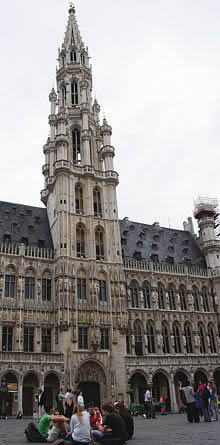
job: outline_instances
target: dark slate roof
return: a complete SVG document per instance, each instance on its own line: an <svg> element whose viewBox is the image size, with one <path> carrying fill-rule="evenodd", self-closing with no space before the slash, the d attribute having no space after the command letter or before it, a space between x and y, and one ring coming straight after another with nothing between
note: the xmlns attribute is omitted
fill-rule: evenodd
<svg viewBox="0 0 220 445"><path fill-rule="evenodd" d="M205 259L194 237L187 231L161 227L157 223L150 225L130 221L126 218L120 221L120 225L122 248L122 254L125 259L133 259L145 261L158 261L159 263L182 264L189 264L201 267L206 267Z"/></svg>
<svg viewBox="0 0 220 445"><path fill-rule="evenodd" d="M46 208L42 208L0 201L0 243L6 242L12 244L24 243L30 246L35 246L53 249L53 245L49 225Z"/></svg>

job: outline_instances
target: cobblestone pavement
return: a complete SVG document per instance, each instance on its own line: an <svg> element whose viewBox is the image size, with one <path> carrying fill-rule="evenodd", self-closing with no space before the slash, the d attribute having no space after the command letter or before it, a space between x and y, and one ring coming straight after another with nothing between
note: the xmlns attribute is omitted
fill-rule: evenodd
<svg viewBox="0 0 220 445"><path fill-rule="evenodd" d="M135 438L128 442L128 445L205 445L220 444L220 419L218 422L204 423L203 421L199 424L188 424L185 414L171 414L166 416L158 416L156 420L146 420L141 417L135 418ZM0 445L22 445L27 443L23 433L26 425L32 420L30 419L23 419L21 420L11 419L6 420L8 421L0 420Z"/></svg>

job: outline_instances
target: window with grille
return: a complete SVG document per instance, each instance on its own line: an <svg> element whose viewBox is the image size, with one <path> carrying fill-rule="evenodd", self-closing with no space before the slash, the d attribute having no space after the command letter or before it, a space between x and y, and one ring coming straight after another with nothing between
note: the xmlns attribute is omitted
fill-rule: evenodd
<svg viewBox="0 0 220 445"><path fill-rule="evenodd" d="M108 350L109 348L109 329L101 329L101 349L104 349Z"/></svg>
<svg viewBox="0 0 220 445"><path fill-rule="evenodd" d="M143 297L144 307L145 308L151 308L151 304L150 291L150 287L148 283L146 282L144 282L142 286Z"/></svg>
<svg viewBox="0 0 220 445"><path fill-rule="evenodd" d="M180 286L179 289L180 300L180 304L181 310L185 311L187 310L186 297L186 292L184 286Z"/></svg>
<svg viewBox="0 0 220 445"><path fill-rule="evenodd" d="M83 213L83 190L81 185L79 184L77 184L75 188L75 203L76 213L78 214Z"/></svg>
<svg viewBox="0 0 220 445"><path fill-rule="evenodd" d="M204 328L200 323L199 325L199 329L200 345L200 353L206 353L207 351L206 345L205 334Z"/></svg>
<svg viewBox="0 0 220 445"><path fill-rule="evenodd" d="M163 344L163 353L170 353L170 346L169 339L169 335L168 326L167 328L166 324L163 324L162 328Z"/></svg>
<svg viewBox="0 0 220 445"><path fill-rule="evenodd" d="M150 323L148 324L147 325L147 330L146 328L148 343L148 352L149 354L156 353L155 342L155 334L153 325Z"/></svg>
<svg viewBox="0 0 220 445"><path fill-rule="evenodd" d="M101 301L105 301L106 303L107 299L107 292L106 281L104 280L99 280L99 300Z"/></svg>
<svg viewBox="0 0 220 445"><path fill-rule="evenodd" d="M174 347L175 353L180 353L182 352L181 339L179 326L176 323L173 327L174 343Z"/></svg>
<svg viewBox="0 0 220 445"><path fill-rule="evenodd" d="M12 351L13 343L13 327L3 326L2 331L2 350L5 351Z"/></svg>
<svg viewBox="0 0 220 445"><path fill-rule="evenodd" d="M215 353L217 352L216 347L215 337L214 330L211 324L209 324L208 327L208 333L210 344L210 349L211 353Z"/></svg>
<svg viewBox="0 0 220 445"><path fill-rule="evenodd" d="M73 163L77 164L77 163L81 161L81 137L80 130L78 129L73 129L72 133L73 149Z"/></svg>
<svg viewBox="0 0 220 445"><path fill-rule="evenodd" d="M164 294L164 288L162 284L160 282L158 285L158 297L159 309L165 309Z"/></svg>
<svg viewBox="0 0 220 445"><path fill-rule="evenodd" d="M135 345L135 354L138 356L143 356L143 345L142 330L140 325L138 324L137 323L134 327L134 331Z"/></svg>
<svg viewBox="0 0 220 445"><path fill-rule="evenodd" d="M80 225L78 225L76 231L76 253L78 258L82 258L81 257L85 258L85 232L84 228Z"/></svg>
<svg viewBox="0 0 220 445"><path fill-rule="evenodd" d="M33 352L34 350L34 328L33 328L27 327L29 328L24 328L24 351L27 352Z"/></svg>
<svg viewBox="0 0 220 445"><path fill-rule="evenodd" d="M97 188L96 187L93 191L93 200L94 216L98 216L102 217L102 212L101 197L101 193L99 189Z"/></svg>
<svg viewBox="0 0 220 445"><path fill-rule="evenodd" d="M78 105L78 84L75 82L74 81L71 85L71 101L72 105Z"/></svg>
<svg viewBox="0 0 220 445"><path fill-rule="evenodd" d="M131 306L134 308L138 308L139 306L139 298L138 283L136 281L132 281L129 288L131 296Z"/></svg>
<svg viewBox="0 0 220 445"><path fill-rule="evenodd" d="M79 327L78 330L78 339L79 349L88 349L88 328L83 327Z"/></svg>
<svg viewBox="0 0 220 445"><path fill-rule="evenodd" d="M185 337L186 341L186 349L187 353L193 353L192 337L191 328L188 323L187 325L186 323L184 330Z"/></svg>
<svg viewBox="0 0 220 445"><path fill-rule="evenodd" d="M33 277L25 277L25 299L34 299L35 295L35 278Z"/></svg>
<svg viewBox="0 0 220 445"><path fill-rule="evenodd" d="M82 300L86 300L86 279L84 278L77 278L77 297Z"/></svg>
<svg viewBox="0 0 220 445"><path fill-rule="evenodd" d="M97 228L95 232L96 255L96 259L99 260L104 260L104 235L102 229Z"/></svg>
<svg viewBox="0 0 220 445"><path fill-rule="evenodd" d="M45 301L51 301L51 279L49 279L43 278L42 281L42 300Z"/></svg>
<svg viewBox="0 0 220 445"><path fill-rule="evenodd" d="M175 292L175 290L173 285L169 285L168 289L168 293L169 301L170 310L176 310Z"/></svg>
<svg viewBox="0 0 220 445"><path fill-rule="evenodd" d="M192 292L194 303L194 310L196 311L200 311L200 303L199 299L200 295L199 297L199 292L197 288L198 287L193 286Z"/></svg>
<svg viewBox="0 0 220 445"><path fill-rule="evenodd" d="M13 275L5 275L5 297L7 297L14 298L15 294L15 276Z"/></svg>
<svg viewBox="0 0 220 445"><path fill-rule="evenodd" d="M51 352L51 329L42 329L42 352L47 353Z"/></svg>

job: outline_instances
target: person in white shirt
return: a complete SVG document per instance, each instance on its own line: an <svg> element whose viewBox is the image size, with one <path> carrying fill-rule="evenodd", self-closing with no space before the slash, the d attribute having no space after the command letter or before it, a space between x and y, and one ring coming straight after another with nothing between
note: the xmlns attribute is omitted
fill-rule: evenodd
<svg viewBox="0 0 220 445"><path fill-rule="evenodd" d="M151 386L148 386L144 395L144 402L146 417L146 419L151 419L149 418L155 419L155 407L154 407L152 399Z"/></svg>
<svg viewBox="0 0 220 445"><path fill-rule="evenodd" d="M79 405L84 408L84 400L82 392L80 392L80 394L78 396L77 401L78 405Z"/></svg>

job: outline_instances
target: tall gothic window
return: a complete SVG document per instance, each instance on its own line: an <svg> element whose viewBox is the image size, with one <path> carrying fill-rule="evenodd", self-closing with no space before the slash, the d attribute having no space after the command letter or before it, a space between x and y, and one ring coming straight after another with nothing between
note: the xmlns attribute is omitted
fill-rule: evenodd
<svg viewBox="0 0 220 445"><path fill-rule="evenodd" d="M75 203L76 213L78 214L83 213L83 190L81 185L80 184L76 184L75 189Z"/></svg>
<svg viewBox="0 0 220 445"><path fill-rule="evenodd" d="M43 330L42 328L42 352L48 353L51 352L51 329L44 328Z"/></svg>
<svg viewBox="0 0 220 445"><path fill-rule="evenodd" d="M132 280L130 284L129 288L131 299L131 306L134 308L138 308L139 306L139 298L138 283L134 280Z"/></svg>
<svg viewBox="0 0 220 445"><path fill-rule="evenodd" d="M51 285L52 281L51 279L43 278L42 281L42 300L45 301L51 301Z"/></svg>
<svg viewBox="0 0 220 445"><path fill-rule="evenodd" d="M209 307L208 292L206 287L204 286L202 289L202 295L204 310L205 312L209 312L210 308L209 310Z"/></svg>
<svg viewBox="0 0 220 445"><path fill-rule="evenodd" d="M78 105L78 86L77 82L73 82L71 85L71 101L72 105Z"/></svg>
<svg viewBox="0 0 220 445"><path fill-rule="evenodd" d="M98 295L99 297L99 301L103 301L106 302L107 300L107 292L106 281L104 280L99 280L99 291Z"/></svg>
<svg viewBox="0 0 220 445"><path fill-rule="evenodd" d="M78 343L79 349L88 349L88 328L84 327L79 327L78 330Z"/></svg>
<svg viewBox="0 0 220 445"><path fill-rule="evenodd" d="M99 331L101 331L101 338L100 349L104 350L108 350L109 348L109 329L103 328Z"/></svg>
<svg viewBox="0 0 220 445"><path fill-rule="evenodd" d="M155 332L154 327L152 323L153 322L148 322L146 328L147 337L148 341L148 352L149 354L156 353L155 342Z"/></svg>
<svg viewBox="0 0 220 445"><path fill-rule="evenodd" d="M181 353L182 351L181 342L181 338L180 329L177 323L174 323L173 328L174 343L174 347L175 353Z"/></svg>
<svg viewBox="0 0 220 445"><path fill-rule="evenodd" d="M70 54L70 62L76 62L77 60L77 56L76 51L71 51Z"/></svg>
<svg viewBox="0 0 220 445"><path fill-rule="evenodd" d="M170 353L170 349L169 336L169 331L166 323L163 323L162 326L163 345L163 353Z"/></svg>
<svg viewBox="0 0 220 445"><path fill-rule="evenodd" d="M199 302L200 298L198 288L195 286L193 286L192 291L192 293L194 301L194 310L196 311L200 311L200 300Z"/></svg>
<svg viewBox="0 0 220 445"><path fill-rule="evenodd" d="M86 279L84 278L78 277L77 280L77 295L78 299L85 300L86 300Z"/></svg>
<svg viewBox="0 0 220 445"><path fill-rule="evenodd" d="M200 353L206 353L207 351L205 336L205 331L204 327L202 323L199 323L199 331L198 329L200 340Z"/></svg>
<svg viewBox="0 0 220 445"><path fill-rule="evenodd" d="M102 217L102 211L101 198L101 194L100 190L96 187L93 191L93 200L94 216L98 216Z"/></svg>
<svg viewBox="0 0 220 445"><path fill-rule="evenodd" d="M82 258L81 257L85 258L85 232L84 227L80 224L78 224L76 230L76 253L78 258Z"/></svg>
<svg viewBox="0 0 220 445"><path fill-rule="evenodd" d="M140 323L135 323L134 328L135 347L135 354L138 356L143 356L143 344L142 329Z"/></svg>
<svg viewBox="0 0 220 445"><path fill-rule="evenodd" d="M176 310L175 292L175 289L172 283L170 285L169 283L168 290L169 302L170 310Z"/></svg>
<svg viewBox="0 0 220 445"><path fill-rule="evenodd" d="M25 299L34 299L35 297L35 278L33 277L25 277Z"/></svg>
<svg viewBox="0 0 220 445"><path fill-rule="evenodd" d="M77 163L81 161L81 139L80 130L75 128L72 132L73 148L73 163Z"/></svg>
<svg viewBox="0 0 220 445"><path fill-rule="evenodd" d="M34 350L34 328L28 327L26 328L24 328L24 351L27 352L33 352Z"/></svg>
<svg viewBox="0 0 220 445"><path fill-rule="evenodd" d="M144 308L151 308L150 290L149 282L145 281L144 282L142 285L143 298Z"/></svg>
<svg viewBox="0 0 220 445"><path fill-rule="evenodd" d="M61 90L61 103L62 107L65 107L66 103L66 97L67 95L66 86L64 85Z"/></svg>
<svg viewBox="0 0 220 445"><path fill-rule="evenodd" d="M193 353L192 336L191 326L188 324L190 323L186 323L184 327L184 331L186 342L186 349L187 353Z"/></svg>
<svg viewBox="0 0 220 445"><path fill-rule="evenodd" d="M2 331L2 350L5 351L12 351L13 345L13 327L5 326L3 326Z"/></svg>
<svg viewBox="0 0 220 445"><path fill-rule="evenodd" d="M164 288L162 284L160 283L158 283L158 297L159 309L165 309L164 294Z"/></svg>
<svg viewBox="0 0 220 445"><path fill-rule="evenodd" d="M104 260L104 236L103 229L98 227L95 231L95 239L96 255L96 259L99 260Z"/></svg>
<svg viewBox="0 0 220 445"><path fill-rule="evenodd" d="M15 276L13 275L5 275L5 297L8 297L13 298L15 295Z"/></svg>
<svg viewBox="0 0 220 445"><path fill-rule="evenodd" d="M180 302L180 306L182 311L186 311L187 310L186 295L186 291L184 286L182 285L181 284L179 288Z"/></svg>
<svg viewBox="0 0 220 445"><path fill-rule="evenodd" d="M208 326L208 335L210 343L210 349L211 353L215 353L217 352L216 348L215 335L213 327L211 323L209 323Z"/></svg>

